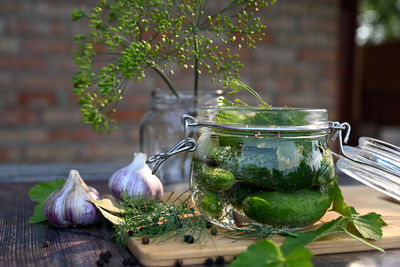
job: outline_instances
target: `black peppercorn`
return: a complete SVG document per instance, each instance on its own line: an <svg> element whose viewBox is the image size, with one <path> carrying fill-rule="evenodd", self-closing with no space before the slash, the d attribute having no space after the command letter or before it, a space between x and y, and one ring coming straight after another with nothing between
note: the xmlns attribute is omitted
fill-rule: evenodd
<svg viewBox="0 0 400 267"><path fill-rule="evenodd" d="M190 211L193 212L196 210L192 207L191 209L190 207Z"/></svg>
<svg viewBox="0 0 400 267"><path fill-rule="evenodd" d="M194 237L190 235L185 235L184 237L184 241L191 244L192 243L194 242Z"/></svg>
<svg viewBox="0 0 400 267"><path fill-rule="evenodd" d="M43 242L42 247L45 248L49 247L50 246L50 242L47 240Z"/></svg>
<svg viewBox="0 0 400 267"><path fill-rule="evenodd" d="M206 265L213 265L214 261L211 257L209 258L207 258L205 262Z"/></svg>
<svg viewBox="0 0 400 267"><path fill-rule="evenodd" d="M181 259L177 259L175 265L176 267L180 267L183 266L183 260Z"/></svg>
<svg viewBox="0 0 400 267"><path fill-rule="evenodd" d="M212 227L212 223L208 221L206 223L206 228L211 228Z"/></svg>
<svg viewBox="0 0 400 267"><path fill-rule="evenodd" d="M216 160L214 159L212 159L208 157L206 157L204 161L207 166L212 167L216 167L218 164Z"/></svg>
<svg viewBox="0 0 400 267"><path fill-rule="evenodd" d="M112 256L112 255L110 251L108 249L105 253L107 257L108 256L110 259Z"/></svg>
<svg viewBox="0 0 400 267"><path fill-rule="evenodd" d="M224 264L225 262L225 258L222 256L218 256L216 259L215 263L218 264Z"/></svg>
<svg viewBox="0 0 400 267"><path fill-rule="evenodd" d="M107 256L109 255L105 252L101 252L99 258L100 256L100 261L101 259L104 263L108 263L109 261L110 256Z"/></svg>
<svg viewBox="0 0 400 267"><path fill-rule="evenodd" d="M129 230L128 233L129 236L132 236L134 232L131 230Z"/></svg>
<svg viewBox="0 0 400 267"><path fill-rule="evenodd" d="M142 241L141 239L142 243L142 244L146 245L149 244L150 240L147 236L142 237Z"/></svg>
<svg viewBox="0 0 400 267"><path fill-rule="evenodd" d="M124 263L122 264L126 266L129 265L137 265L139 263L136 258L131 257L129 258L124 259L122 263Z"/></svg>
<svg viewBox="0 0 400 267"><path fill-rule="evenodd" d="M102 260L100 259L96 261L97 266L103 266L104 264Z"/></svg>
<svg viewBox="0 0 400 267"><path fill-rule="evenodd" d="M211 229L211 234L215 236L216 235L218 234L218 231L215 227Z"/></svg>

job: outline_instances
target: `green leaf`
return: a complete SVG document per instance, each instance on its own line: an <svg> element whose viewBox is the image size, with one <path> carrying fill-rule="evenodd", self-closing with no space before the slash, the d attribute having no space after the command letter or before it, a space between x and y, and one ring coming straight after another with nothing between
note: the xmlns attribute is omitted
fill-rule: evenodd
<svg viewBox="0 0 400 267"><path fill-rule="evenodd" d="M43 222L47 220L44 214L44 202L42 202L35 206L33 215L29 218L29 223L33 224L34 223L39 223Z"/></svg>
<svg viewBox="0 0 400 267"><path fill-rule="evenodd" d="M382 226L386 224L382 219L380 214L373 212L364 215L360 215L353 206L348 206L345 202L341 191L336 182L334 188L333 210L345 216L358 233L363 237L375 240L380 240L382 236Z"/></svg>
<svg viewBox="0 0 400 267"><path fill-rule="evenodd" d="M311 267L312 265L311 260L313 256L312 252L307 248L306 247L302 247L300 246L293 250L286 258L286 266L301 267Z"/></svg>
<svg viewBox="0 0 400 267"><path fill-rule="evenodd" d="M351 207L352 214L352 219L351 221L355 228L359 232L362 237L371 239L376 240L380 240L382 236L382 222L381 215L374 212L371 212L367 214L363 215L359 215L353 207Z"/></svg>
<svg viewBox="0 0 400 267"><path fill-rule="evenodd" d="M44 202L50 194L60 187L65 183L65 179L61 178L58 178L53 181L47 181L36 185L29 190L29 196L32 201L40 202Z"/></svg>
<svg viewBox="0 0 400 267"><path fill-rule="evenodd" d="M314 241L319 239L327 235L340 232L343 232L343 227L345 227L348 221L344 217L340 217L330 222L325 224L318 229L314 231L305 232L301 233L297 233L297 237L292 237L290 236L286 238L281 246L281 249L284 255L287 256L291 254L295 249L299 247L303 247Z"/></svg>
<svg viewBox="0 0 400 267"><path fill-rule="evenodd" d="M348 220L350 224L356 231L360 235L365 238L376 240L380 240L382 236L382 226L387 224L382 219L380 214L373 212L363 215L359 214L354 207L348 206L345 202L341 191L336 182L334 188L333 210L345 216ZM348 230L346 233L349 234Z"/></svg>
<svg viewBox="0 0 400 267"><path fill-rule="evenodd" d="M38 223L43 222L47 220L44 214L44 204L49 195L61 187L65 183L65 179L61 178L58 178L53 181L49 181L43 182L37 185L36 185L29 190L29 195L31 200L39 203L35 206L33 215L29 218L29 223Z"/></svg>
<svg viewBox="0 0 400 267"><path fill-rule="evenodd" d="M85 12L86 11L75 9L73 11L72 9L71 17L72 21L76 21L80 19L86 15Z"/></svg>
<svg viewBox="0 0 400 267"><path fill-rule="evenodd" d="M386 252L383 249L376 246L368 242L362 238L359 237L351 233L344 228L344 232L351 237L372 248L377 250L383 253Z"/></svg>
<svg viewBox="0 0 400 267"><path fill-rule="evenodd" d="M341 190L336 181L335 182L334 186L333 191L334 189L333 195L333 199L332 210L337 212L342 215L349 218L351 217L351 212L350 208L344 201L344 199Z"/></svg>
<svg viewBox="0 0 400 267"><path fill-rule="evenodd" d="M273 266L286 267L305 267L312 266L311 260L312 254L307 248L303 247L298 247L294 250L285 258L281 251L275 243L270 240L266 239L267 240L262 240L248 247L247 251L239 254L235 260L230 264L230 267L239 267L243 266L262 267Z"/></svg>

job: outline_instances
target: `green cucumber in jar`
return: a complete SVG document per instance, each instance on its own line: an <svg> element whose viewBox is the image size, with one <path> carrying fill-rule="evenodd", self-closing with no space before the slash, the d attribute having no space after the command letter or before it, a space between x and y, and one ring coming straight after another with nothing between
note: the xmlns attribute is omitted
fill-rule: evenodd
<svg viewBox="0 0 400 267"><path fill-rule="evenodd" d="M208 191L215 192L219 192L227 190L232 187L235 181L233 174L229 171L221 168L215 167L209 167L203 162L194 159L193 163L193 167L194 181L199 184L203 187Z"/></svg>
<svg viewBox="0 0 400 267"><path fill-rule="evenodd" d="M275 192L263 192L255 194L244 199L242 204L243 210L247 217L256 221L257 222L267 224L274 226L289 228L296 228L305 227L311 225L320 219L324 215L331 204L332 200L332 189L327 192L322 192L318 189L304 189L299 191L291 193Z"/></svg>
<svg viewBox="0 0 400 267"><path fill-rule="evenodd" d="M316 172L304 160L291 161L290 159L284 161L277 156L279 152L277 148L266 148L250 146L239 149L228 147L215 147L209 157L217 162L217 166L225 169L231 171L237 180L244 182L250 183L254 185L278 191L294 191L305 188L310 187L315 184Z"/></svg>
<svg viewBox="0 0 400 267"><path fill-rule="evenodd" d="M199 208L203 211L207 213L211 216L215 218L219 218L222 215L223 207L222 201L220 197L217 193L209 192L202 192L201 194L200 192L197 200L197 204Z"/></svg>
<svg viewBox="0 0 400 267"><path fill-rule="evenodd" d="M233 186L235 180L233 174L229 171L221 168L215 167L205 167L202 174L197 178L199 178L199 182L208 190L212 192L219 192L227 190Z"/></svg>
<svg viewBox="0 0 400 267"><path fill-rule="evenodd" d="M224 193L228 201L234 208L238 210L242 210L242 203L245 198L255 193L260 191L260 189L248 183L238 182L233 185L230 189L225 192Z"/></svg>

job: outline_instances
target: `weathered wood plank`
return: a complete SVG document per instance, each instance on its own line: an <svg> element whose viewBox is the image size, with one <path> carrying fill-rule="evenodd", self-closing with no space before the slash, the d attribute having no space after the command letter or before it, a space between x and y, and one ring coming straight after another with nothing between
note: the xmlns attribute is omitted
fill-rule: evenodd
<svg viewBox="0 0 400 267"><path fill-rule="evenodd" d="M63 229L50 227L46 223L36 224L29 224L28 220L32 213L35 203L30 201L28 194L28 190L36 183L0 183L0 266L96 266L96 262L99 258L100 253L109 250L112 254L109 265L112 266L122 266L123 260L131 256L128 250L124 247L118 245L112 237L112 226L109 222L102 220L98 223L94 225L85 227ZM106 181L88 182L101 192L107 193ZM49 247L43 247L44 241L49 241Z"/></svg>
<svg viewBox="0 0 400 267"><path fill-rule="evenodd" d="M131 256L130 252L124 247L117 245L115 241L111 236L112 232L112 225L104 220L90 227L59 229L50 227L46 224L29 224L28 220L36 203L29 201L28 190L38 182L25 182L23 183L0 183L0 266L12 267L17 266L95 266L100 253L110 249L113 256L107 266L123 266L122 261ZM387 250L385 254L375 251L326 255L318 255L313 260L314 266L349 266L353 264L359 266L399 266L400 258L400 249ZM103 193L108 193L106 180L88 181L89 185L93 186ZM43 249L43 243L47 239L50 243L49 247Z"/></svg>

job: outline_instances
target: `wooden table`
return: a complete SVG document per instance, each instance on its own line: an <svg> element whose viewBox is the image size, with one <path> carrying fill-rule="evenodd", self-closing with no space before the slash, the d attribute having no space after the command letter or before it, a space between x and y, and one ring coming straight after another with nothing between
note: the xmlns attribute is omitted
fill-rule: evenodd
<svg viewBox="0 0 400 267"><path fill-rule="evenodd" d="M118 245L112 237L112 225L103 219L95 225L88 227L61 229L49 227L46 223L36 224L29 224L28 220L32 213L35 203L30 201L27 191L38 182L2 182L0 186L0 266L54 266L95 266L101 252L109 250L112 254L111 262L103 266L123 266L123 260L132 256L125 247ZM347 253L315 256L312 263L316 266L400 266L400 249L387 250L385 254L373 251L354 253ZM94 187L104 194L108 193L107 180L88 180L87 184ZM49 241L49 247L43 247L44 241Z"/></svg>

